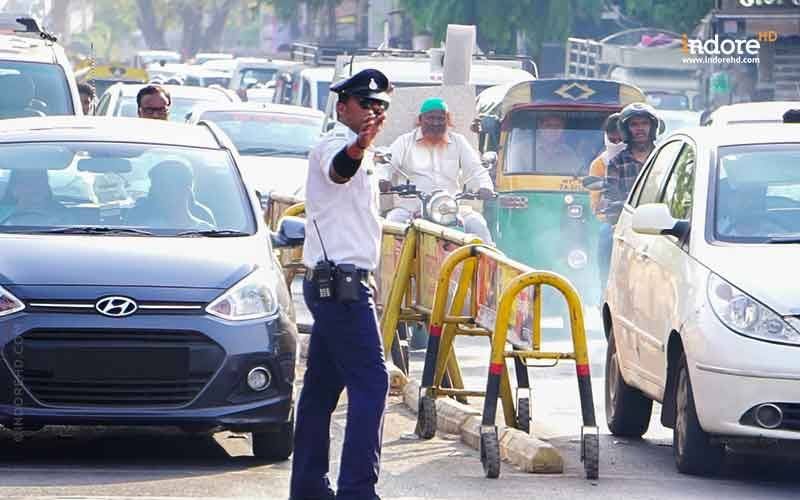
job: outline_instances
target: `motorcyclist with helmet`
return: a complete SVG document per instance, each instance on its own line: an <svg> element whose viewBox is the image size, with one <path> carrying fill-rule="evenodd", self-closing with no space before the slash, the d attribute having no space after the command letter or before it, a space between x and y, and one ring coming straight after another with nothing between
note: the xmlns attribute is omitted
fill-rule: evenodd
<svg viewBox="0 0 800 500"><path fill-rule="evenodd" d="M623 108L619 115L618 126L626 147L608 162L605 177L605 189L602 195L600 203L601 208L608 208L612 203L624 202L645 162L654 148L660 122L653 107L644 103L632 103ZM602 257L610 261L613 237L611 230L600 233L599 252ZM610 217L607 221L612 224L616 222L614 217ZM604 288L607 282L603 281L600 285Z"/></svg>

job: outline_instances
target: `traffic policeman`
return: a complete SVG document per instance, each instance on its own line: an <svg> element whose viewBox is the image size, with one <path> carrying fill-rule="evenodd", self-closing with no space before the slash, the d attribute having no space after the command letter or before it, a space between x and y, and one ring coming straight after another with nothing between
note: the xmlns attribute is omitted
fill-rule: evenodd
<svg viewBox="0 0 800 500"><path fill-rule="evenodd" d="M346 130L330 132L310 153L306 190L306 237L303 250L305 266L309 269L304 282L304 297L314 320L303 387L298 403L291 485L291 500L312 499L367 500L379 499L374 490L379 474L383 418L389 386L374 302L372 273L377 267L382 232L378 212L378 178L373 173L371 146L385 119L390 100L390 85L386 76L378 70L366 69L330 87L339 96L335 111ZM329 480L329 439L331 415L345 387L348 395L347 421L336 495L331 488Z"/></svg>

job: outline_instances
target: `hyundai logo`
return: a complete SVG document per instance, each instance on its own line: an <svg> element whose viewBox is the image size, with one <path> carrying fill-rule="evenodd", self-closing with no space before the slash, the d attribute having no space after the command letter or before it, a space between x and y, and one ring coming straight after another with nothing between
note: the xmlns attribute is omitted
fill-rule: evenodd
<svg viewBox="0 0 800 500"><path fill-rule="evenodd" d="M96 302L95 307L100 314L111 317L126 317L136 312L138 307L135 301L129 298L116 296L101 298Z"/></svg>

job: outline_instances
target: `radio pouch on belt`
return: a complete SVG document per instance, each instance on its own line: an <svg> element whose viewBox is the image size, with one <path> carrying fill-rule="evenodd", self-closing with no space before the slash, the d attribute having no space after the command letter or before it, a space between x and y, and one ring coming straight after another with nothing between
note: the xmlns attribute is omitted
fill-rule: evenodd
<svg viewBox="0 0 800 500"><path fill-rule="evenodd" d="M360 276L359 272L355 266L351 264L341 264L336 266L335 279L334 287L336 300L341 303L349 303L358 301L360 288Z"/></svg>
<svg viewBox="0 0 800 500"><path fill-rule="evenodd" d="M313 273L313 281L316 286L319 299L330 299L334 297L334 267L329 261L319 261L315 267Z"/></svg>

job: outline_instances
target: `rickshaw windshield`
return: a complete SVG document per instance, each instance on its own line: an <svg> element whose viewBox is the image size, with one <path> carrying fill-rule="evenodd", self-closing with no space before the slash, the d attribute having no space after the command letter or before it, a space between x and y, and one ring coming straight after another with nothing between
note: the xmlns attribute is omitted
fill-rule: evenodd
<svg viewBox="0 0 800 500"><path fill-rule="evenodd" d="M604 149L603 123L609 113L600 111L580 112L564 111L520 110L511 116L511 125L507 140L504 167L504 174L534 174L570 176L587 174L591 161Z"/></svg>

